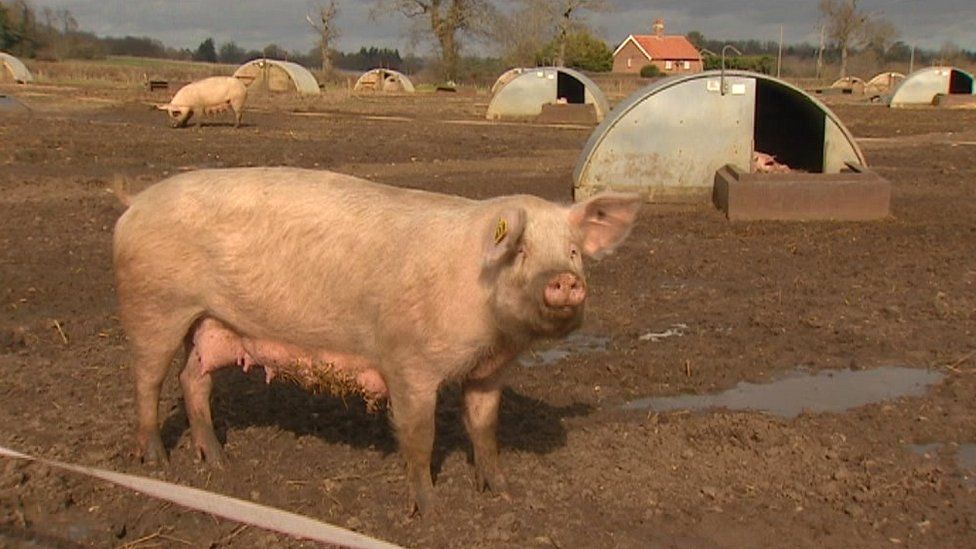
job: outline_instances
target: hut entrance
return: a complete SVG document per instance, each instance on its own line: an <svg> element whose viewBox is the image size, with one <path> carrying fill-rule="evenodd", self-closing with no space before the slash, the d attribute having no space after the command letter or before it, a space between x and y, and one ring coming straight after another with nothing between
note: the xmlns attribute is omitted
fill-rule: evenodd
<svg viewBox="0 0 976 549"><path fill-rule="evenodd" d="M785 86L778 85L766 79L756 79L755 119L753 139L755 150L774 156L778 162L785 164L792 169L813 173L823 173L825 151L824 151L826 120L826 114L817 104L801 94Z"/></svg>
<svg viewBox="0 0 976 549"><path fill-rule="evenodd" d="M973 93L973 78L959 70L952 70L950 75L949 94L965 94L969 95Z"/></svg>
<svg viewBox="0 0 976 549"><path fill-rule="evenodd" d="M574 104L581 104L585 103L585 86L581 81L562 71L558 71L557 76L557 99L564 99L567 103Z"/></svg>

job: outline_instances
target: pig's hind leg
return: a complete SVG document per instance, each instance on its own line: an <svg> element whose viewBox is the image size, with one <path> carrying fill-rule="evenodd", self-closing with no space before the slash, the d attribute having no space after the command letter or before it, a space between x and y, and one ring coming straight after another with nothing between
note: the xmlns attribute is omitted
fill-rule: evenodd
<svg viewBox="0 0 976 549"><path fill-rule="evenodd" d="M160 432L158 411L161 388L172 360L195 315L194 311L184 311L180 314L162 315L154 308L135 310L131 308L123 311L122 320L130 339L132 351L132 364L135 380L138 425L137 430L137 453L145 463L166 464L167 456Z"/></svg>
<svg viewBox="0 0 976 549"><path fill-rule="evenodd" d="M204 370L199 353L192 347L187 351L187 361L179 377L183 392L185 407L190 427L192 445L198 457L210 465L220 468L224 465L223 451L214 431L210 402L210 398L213 382L211 374Z"/></svg>
<svg viewBox="0 0 976 549"><path fill-rule="evenodd" d="M244 359L244 354L239 337L212 319L203 319L188 336L186 342L186 363L179 377L183 392L185 407L190 427L192 445L198 457L211 466L221 468L225 462L224 454L214 431L212 417L210 400L213 383L211 372L222 367L233 365Z"/></svg>
<svg viewBox="0 0 976 549"><path fill-rule="evenodd" d="M234 127L237 128L241 126L243 115L243 104L230 103L231 108L234 115L235 121Z"/></svg>

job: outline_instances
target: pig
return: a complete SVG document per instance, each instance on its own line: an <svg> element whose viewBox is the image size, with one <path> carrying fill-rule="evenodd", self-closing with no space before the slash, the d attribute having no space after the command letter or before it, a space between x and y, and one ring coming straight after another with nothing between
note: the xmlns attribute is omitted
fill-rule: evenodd
<svg viewBox="0 0 976 549"><path fill-rule="evenodd" d="M753 173L788 173L792 171L788 165L779 162L776 157L759 151L753 151Z"/></svg>
<svg viewBox="0 0 976 549"><path fill-rule="evenodd" d="M235 127L239 127L242 120L244 106L247 96L247 88L238 78L223 76L215 76L193 82L180 88L168 104L157 105L158 110L166 110L174 120L173 127L184 127L190 118L195 114L200 116L217 114L231 108L235 115Z"/></svg>
<svg viewBox="0 0 976 549"><path fill-rule="evenodd" d="M473 446L476 486L508 497L506 479L499 465L496 430L505 366L536 339L563 337L581 325L588 290L582 256L598 259L610 254L628 236L641 204L639 195L605 192L568 207L525 194L481 200L387 186L332 172L279 167L200 170L168 178L134 196L114 227L113 254L120 320L128 336L136 390L138 455L148 463L165 463L167 455L160 437L158 407L161 387L173 356L183 347L187 356L180 377L194 451L207 463L219 466L225 459L213 429L210 404L213 371L226 366L263 366L268 381L278 375L313 389L362 394L367 405L386 403L405 467L411 513L428 513L435 505L430 469L438 388L449 381L461 384L464 423Z"/></svg>

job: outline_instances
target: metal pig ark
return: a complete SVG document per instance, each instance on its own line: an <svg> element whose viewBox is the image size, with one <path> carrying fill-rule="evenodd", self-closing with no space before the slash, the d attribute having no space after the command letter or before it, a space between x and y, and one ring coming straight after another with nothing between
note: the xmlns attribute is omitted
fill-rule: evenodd
<svg viewBox="0 0 976 549"><path fill-rule="evenodd" d="M495 92L488 106L486 117L491 120L531 120L551 113L555 119L560 115L559 111L566 111L572 118L581 119L588 118L595 122L602 121L610 110L608 101L599 86L585 75L572 69L561 67L524 68Z"/></svg>
<svg viewBox="0 0 976 549"><path fill-rule="evenodd" d="M577 201L604 189L638 191L651 202L707 202L712 198L721 208L724 202L714 195L722 174L736 174L724 203L729 219L828 219L881 218L889 213L890 185L865 167L865 158L848 130L828 108L804 91L775 78L756 73L740 71L711 71L660 80L638 91L620 103L592 133L574 170L574 195ZM755 153L770 155L787 168L786 173L752 173ZM751 184L761 186L751 195L758 203L736 201L735 193L747 190ZM843 204L851 204L850 211L844 211Z"/></svg>
<svg viewBox="0 0 976 549"><path fill-rule="evenodd" d="M954 67L928 67L909 74L898 86L893 92L888 103L890 107L898 107L928 105L947 103L970 103L974 102L976 91L973 74Z"/></svg>
<svg viewBox="0 0 976 549"><path fill-rule="evenodd" d="M374 92L397 93L415 93L415 87L409 78L405 75L395 70L383 68L374 68L361 75L356 82L353 89L354 92Z"/></svg>

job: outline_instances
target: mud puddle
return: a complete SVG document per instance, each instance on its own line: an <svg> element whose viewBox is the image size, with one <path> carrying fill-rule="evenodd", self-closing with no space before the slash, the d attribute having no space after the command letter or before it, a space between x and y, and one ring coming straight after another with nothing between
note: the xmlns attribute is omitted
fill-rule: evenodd
<svg viewBox="0 0 976 549"><path fill-rule="evenodd" d="M950 443L937 442L926 444L911 444L906 446L910 451L921 456L935 457L940 453L948 446L951 452L954 450L953 458L965 482L970 486L976 487L976 443Z"/></svg>
<svg viewBox="0 0 976 549"><path fill-rule="evenodd" d="M803 412L839 412L904 396L922 396L929 387L945 377L940 373L927 370L902 367L883 367L865 371L837 370L822 371L814 374L797 372L785 378L763 384L743 382L724 392L710 395L682 395L670 397L648 397L624 403L624 409L664 411L722 408L733 410L752 410L769 413L786 418L793 418Z"/></svg>
<svg viewBox="0 0 976 549"><path fill-rule="evenodd" d="M579 354L609 351L610 337L577 333L569 336L547 349L532 349L522 355L518 360L519 364L523 366L544 366L553 364L570 356Z"/></svg>

